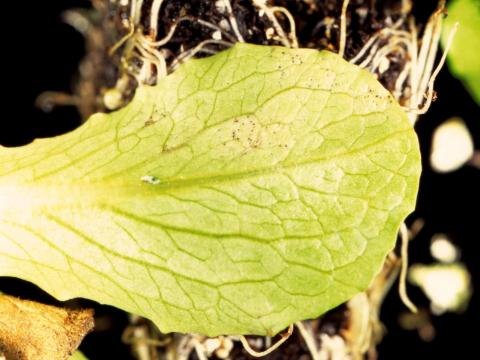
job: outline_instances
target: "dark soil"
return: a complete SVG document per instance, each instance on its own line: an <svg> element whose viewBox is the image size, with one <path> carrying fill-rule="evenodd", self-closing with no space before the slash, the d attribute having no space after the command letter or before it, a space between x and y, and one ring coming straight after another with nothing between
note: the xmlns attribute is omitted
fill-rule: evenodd
<svg viewBox="0 0 480 360"><path fill-rule="evenodd" d="M86 43L87 57L84 59L79 78L74 90L82 99L79 108L83 119L94 112L108 110L103 106L102 95L105 89L113 87L119 75L121 49L112 56L107 55L108 50L124 35L130 31L125 26L125 21L129 15L129 9L101 0L96 2L96 12L84 15L90 20L92 30L86 34ZM222 26L222 22L228 24L228 15L212 0L192 0L188 1L166 0L162 5L158 23L158 33L155 39L162 39L176 23L177 27L172 38L162 49L166 54L166 60L170 71L173 63L182 52L193 48L203 41L211 39L216 30L200 22L206 21L222 29L222 38L232 43L236 41L235 32ZM340 28L340 17L342 0L328 0L322 1L306 0L302 1L270 0L271 5L282 6L289 10L295 20L297 37L300 47L338 51ZM367 0L351 0L347 11L347 32L345 54L346 60L354 57L371 36L379 30L392 24L401 16L400 0L377 1ZM232 0L231 4L239 30L246 42L264 45L282 45L281 40L267 36L268 30L272 30L272 23L265 16L261 16L250 0ZM406 61L397 54L389 57L391 66L378 78L387 89L393 91L395 82ZM145 35L149 34L150 10L153 0L144 0L141 15L141 23L145 30ZM276 14L280 24L286 31L290 30L288 19L282 14ZM124 96L128 99L132 97L137 83L132 79L130 88ZM223 45L210 44L207 50L216 52L226 49ZM136 58L130 65L139 68L142 62ZM209 56L209 53L200 52L195 57Z"/></svg>

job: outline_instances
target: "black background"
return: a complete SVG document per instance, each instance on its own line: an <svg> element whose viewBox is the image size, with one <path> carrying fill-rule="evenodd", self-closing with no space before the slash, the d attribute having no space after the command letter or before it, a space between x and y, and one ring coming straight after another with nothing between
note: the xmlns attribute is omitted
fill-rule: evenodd
<svg viewBox="0 0 480 360"><path fill-rule="evenodd" d="M2 10L3 46L1 50L3 81L0 122L0 144L6 146L25 144L37 137L47 137L72 130L80 124L80 119L74 108L68 107L59 108L49 114L44 114L33 106L36 96L44 90L70 91L74 75L83 53L83 38L75 30L61 21L60 15L63 10L74 7L88 7L88 0L49 0L45 1L9 1L9 7ZM433 130L442 122L452 116L462 116L473 135L476 149L480 148L480 109L464 89L461 83L449 74L448 69L444 68L436 83L438 99L427 114L421 117L416 127L422 150L424 168L416 213L410 216L410 222L418 218L425 219L425 225L410 247L410 263L433 261L429 253L430 238L437 233L446 233L462 250L462 259L471 273L475 289L479 289L480 269L479 243L480 239L480 170L467 166L451 173L441 175L430 170L428 158ZM380 359L459 359L464 357L475 358L479 357L477 348L478 334L476 329L480 320L479 294L475 290L468 310L463 315L449 314L432 318L437 334L433 341L428 343L421 341L416 332L402 330L398 324L398 314L405 309L399 299L396 291L391 291L384 304L381 317L388 331L379 348ZM106 306L96 306L97 331L87 336L81 348L91 360L100 359L129 359L128 350L119 340L120 335L127 323L127 316L122 312ZM0 291L52 303L56 301L32 285L19 280L4 278L0 280ZM410 287L409 291L415 303L421 306L428 306L428 301L419 289ZM416 1L415 10L420 15L429 13L436 1ZM84 306L93 304L82 302Z"/></svg>

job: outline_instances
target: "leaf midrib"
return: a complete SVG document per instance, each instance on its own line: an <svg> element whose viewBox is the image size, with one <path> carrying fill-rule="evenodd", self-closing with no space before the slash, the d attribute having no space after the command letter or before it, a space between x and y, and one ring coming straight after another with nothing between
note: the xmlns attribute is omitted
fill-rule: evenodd
<svg viewBox="0 0 480 360"><path fill-rule="evenodd" d="M66 186L66 190L71 191L75 188L98 188L99 190L103 188L112 189L116 189L120 188L125 189L131 188L139 196L138 188L142 188L141 194L146 196L181 188L189 188L195 186L200 186L205 184L222 183L263 175L279 173L279 170L286 170L292 168L299 167L321 162L338 161L338 159L352 156L369 148L379 145L414 129L406 128L392 133L374 142L352 150L337 154L311 159L301 162L289 164L279 164L254 170L245 171L231 174L211 175L186 179L163 180L155 174L144 174L158 177L161 182L155 185L146 183L139 178L134 180L135 184L130 181L120 180L108 180L100 179L91 181L85 180L75 181L51 181L45 180L28 183L12 184L13 188L18 188L34 186L37 190L42 188L55 187L59 189ZM1 188L8 184L0 184ZM64 194L64 190L59 192ZM125 192L121 193L130 193L129 191Z"/></svg>

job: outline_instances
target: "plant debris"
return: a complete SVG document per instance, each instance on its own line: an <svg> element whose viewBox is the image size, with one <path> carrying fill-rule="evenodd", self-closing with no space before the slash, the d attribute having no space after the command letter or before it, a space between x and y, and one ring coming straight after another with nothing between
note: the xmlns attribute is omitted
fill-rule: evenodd
<svg viewBox="0 0 480 360"><path fill-rule="evenodd" d="M92 330L94 323L92 310L70 310L20 299L5 295L0 295L0 358L2 354L8 359L23 360L65 360L76 350L86 334Z"/></svg>

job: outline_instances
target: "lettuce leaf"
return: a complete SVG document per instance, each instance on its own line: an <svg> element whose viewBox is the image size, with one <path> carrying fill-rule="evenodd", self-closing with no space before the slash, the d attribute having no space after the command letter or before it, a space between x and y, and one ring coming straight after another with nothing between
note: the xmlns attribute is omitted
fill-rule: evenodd
<svg viewBox="0 0 480 360"><path fill-rule="evenodd" d="M373 76L330 52L239 44L210 58L189 61L154 87L140 87L130 105L114 113L93 115L80 129L56 138L39 140L21 148L0 148L0 276L13 276L31 281L61 300L83 297L114 306L153 320L163 332L193 332L214 336L220 334L275 334L296 320L314 318L366 289L395 243L399 225L414 208L421 166L417 138L402 109Z"/></svg>

